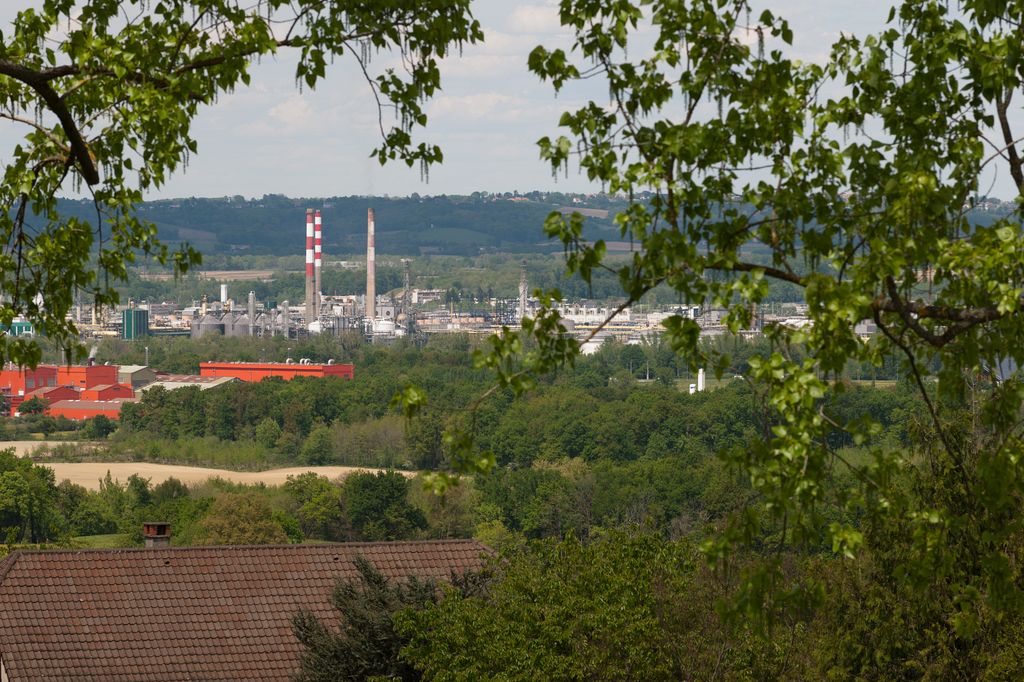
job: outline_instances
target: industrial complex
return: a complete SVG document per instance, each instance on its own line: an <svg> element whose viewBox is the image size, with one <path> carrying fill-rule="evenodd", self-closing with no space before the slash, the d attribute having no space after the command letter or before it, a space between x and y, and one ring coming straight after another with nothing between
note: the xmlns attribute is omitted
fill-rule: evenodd
<svg viewBox="0 0 1024 682"><path fill-rule="evenodd" d="M188 305L131 301L117 309L93 309L89 315L83 305L76 306L75 320L84 338L166 336L284 337L298 339L314 335L358 334L375 343L386 343L407 335L421 339L431 334L457 333L490 334L506 326L518 326L522 319L536 312L537 300L531 296L524 262L516 298L477 301L478 307L466 313L443 306L444 290L413 288L412 261L403 258L404 280L401 291L378 295L376 278L375 209L368 207L366 229L366 279L364 291L330 295L323 294L324 222L321 210L306 208L304 238L304 299L300 301L260 302L251 290L243 303L228 297L228 285L221 282L219 301L203 298ZM663 332L662 321L672 314L694 319L704 334L715 335L726 331L721 321L725 311L684 305L617 309L614 305L578 301L561 305L558 310L568 330L582 342L584 354L596 351L605 340L612 339L631 344ZM758 335L767 322L797 326L807 324L806 305L788 304L769 310L752 310L752 324L743 334ZM14 335L32 335L31 326L16 320L7 333ZM867 336L875 331L867 324L857 331Z"/></svg>

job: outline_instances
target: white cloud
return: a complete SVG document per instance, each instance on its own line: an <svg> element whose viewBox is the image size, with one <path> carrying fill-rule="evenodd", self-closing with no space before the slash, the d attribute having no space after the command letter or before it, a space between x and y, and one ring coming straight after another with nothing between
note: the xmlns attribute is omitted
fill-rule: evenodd
<svg viewBox="0 0 1024 682"><path fill-rule="evenodd" d="M307 128L314 118L314 114L308 102L301 95L294 94L270 109L269 116L289 129L294 130Z"/></svg>
<svg viewBox="0 0 1024 682"><path fill-rule="evenodd" d="M522 113L527 101L520 98L494 92L481 93L459 96L444 95L434 101L430 109L430 115L439 119L448 118L457 118L467 120L492 120L509 121L518 119Z"/></svg>
<svg viewBox="0 0 1024 682"><path fill-rule="evenodd" d="M507 26L512 32L521 33L558 33L561 29L558 8L554 2L548 2L541 5L519 5L510 14L507 21Z"/></svg>
<svg viewBox="0 0 1024 682"><path fill-rule="evenodd" d="M526 58L522 55L509 55L479 53L450 56L444 59L441 65L442 81L446 83L459 78L486 78L491 79L501 77L519 71L526 71Z"/></svg>

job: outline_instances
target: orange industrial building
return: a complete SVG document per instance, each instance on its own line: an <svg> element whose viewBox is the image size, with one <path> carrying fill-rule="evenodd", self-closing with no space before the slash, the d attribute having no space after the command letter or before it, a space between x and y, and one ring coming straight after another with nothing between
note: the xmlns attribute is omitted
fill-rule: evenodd
<svg viewBox="0 0 1024 682"><path fill-rule="evenodd" d="M53 387L44 387L29 391L23 396L17 395L7 396L10 417L19 416L21 409L21 405L27 400L37 398L45 402L48 406L60 400L74 399L78 399L78 391L72 387L62 386L57 386Z"/></svg>
<svg viewBox="0 0 1024 682"><path fill-rule="evenodd" d="M230 377L249 382L256 382L269 377L276 377L287 380L299 377L320 377L335 376L349 379L353 378L354 364L312 364L302 361L298 363L258 363L236 362L200 362L200 374L204 377Z"/></svg>
<svg viewBox="0 0 1024 682"><path fill-rule="evenodd" d="M101 385L117 384L118 380L118 367L111 365L75 365L57 367L57 384L63 386L72 386L82 389L90 388Z"/></svg>
<svg viewBox="0 0 1024 682"><path fill-rule="evenodd" d="M8 364L0 373L0 392L7 396L23 396L27 393L39 388L58 386L57 376L59 374L56 366L39 365L36 369L21 368Z"/></svg>
<svg viewBox="0 0 1024 682"><path fill-rule="evenodd" d="M42 388L51 388L57 386L57 368L53 366L40 365L36 369L20 368L13 365L7 365L0 373L0 392L6 400L10 416L16 414L19 406L32 392Z"/></svg>
<svg viewBox="0 0 1024 682"><path fill-rule="evenodd" d="M68 386L58 386L54 387L47 387L36 389L27 393L24 399L38 398L50 404L60 400L78 399L80 397L78 389Z"/></svg>
<svg viewBox="0 0 1024 682"><path fill-rule="evenodd" d="M135 397L135 393L131 386L116 383L112 384L105 384L95 385L82 391L80 397L84 400L101 401L123 399L131 399Z"/></svg>
<svg viewBox="0 0 1024 682"><path fill-rule="evenodd" d="M76 400L62 400L52 403L45 413L55 417L63 417L73 420L81 420L93 418L99 415L103 415L111 419L119 419L123 401L118 400L108 401Z"/></svg>

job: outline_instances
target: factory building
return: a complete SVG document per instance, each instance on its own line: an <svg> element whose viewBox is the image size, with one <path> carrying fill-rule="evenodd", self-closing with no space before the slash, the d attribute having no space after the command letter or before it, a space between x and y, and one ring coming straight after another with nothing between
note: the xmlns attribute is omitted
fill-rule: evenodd
<svg viewBox="0 0 1024 682"><path fill-rule="evenodd" d="M26 394L38 388L51 387L57 386L58 369L54 366L41 365L34 369L20 368L9 364L0 373L0 392L9 399L16 398L24 398Z"/></svg>
<svg viewBox="0 0 1024 682"><path fill-rule="evenodd" d="M130 385L113 383L98 385L82 390L80 398L84 400L102 401L131 399L135 397L134 389Z"/></svg>
<svg viewBox="0 0 1024 682"><path fill-rule="evenodd" d="M9 414L13 417L19 415L21 406L25 401L35 399L42 400L48 407L60 400L71 399L75 399L79 396L76 389L64 386L55 386L40 388L30 391L23 396L9 398Z"/></svg>
<svg viewBox="0 0 1024 682"><path fill-rule="evenodd" d="M64 386L71 386L82 389L91 388L98 385L115 384L118 380L118 367L110 365L73 365L71 366L61 366L57 368L57 385Z"/></svg>
<svg viewBox="0 0 1024 682"><path fill-rule="evenodd" d="M78 421L92 418L102 415L115 420L119 419L123 401L117 400L104 400L100 401L88 400L59 400L50 405L46 412L49 415Z"/></svg>
<svg viewBox="0 0 1024 682"><path fill-rule="evenodd" d="M128 340L134 339L149 335L150 331L149 326L149 309L144 309L136 308L132 306L122 311L122 338Z"/></svg>
<svg viewBox="0 0 1024 682"><path fill-rule="evenodd" d="M336 376L352 380L354 372L354 364L334 364L332 360L325 364L313 364L304 359L299 362L273 363L225 362L200 362L200 373L202 377L231 377L248 382L256 382L269 377L274 377L289 380L298 377L321 377Z"/></svg>
<svg viewBox="0 0 1024 682"><path fill-rule="evenodd" d="M134 390L156 381L156 374L150 367L138 365L125 365L118 368L118 377L116 383L130 386Z"/></svg>

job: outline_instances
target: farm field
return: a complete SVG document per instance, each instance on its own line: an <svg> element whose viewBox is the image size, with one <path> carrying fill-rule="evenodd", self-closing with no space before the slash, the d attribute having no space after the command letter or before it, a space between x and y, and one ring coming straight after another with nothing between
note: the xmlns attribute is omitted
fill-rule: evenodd
<svg viewBox="0 0 1024 682"><path fill-rule="evenodd" d="M156 485L170 478L176 478L187 485L201 482L217 477L237 483L253 485L262 483L269 486L283 485L288 477L313 472L331 479L342 478L352 473L381 470L343 466L318 466L281 468L257 472L246 472L190 466L161 464L141 462L83 462L55 463L40 463L53 469L58 482L66 479L94 491L99 489L99 482L109 471L113 479L124 483L133 473L150 480L151 485ZM403 472L410 477L415 474Z"/></svg>

